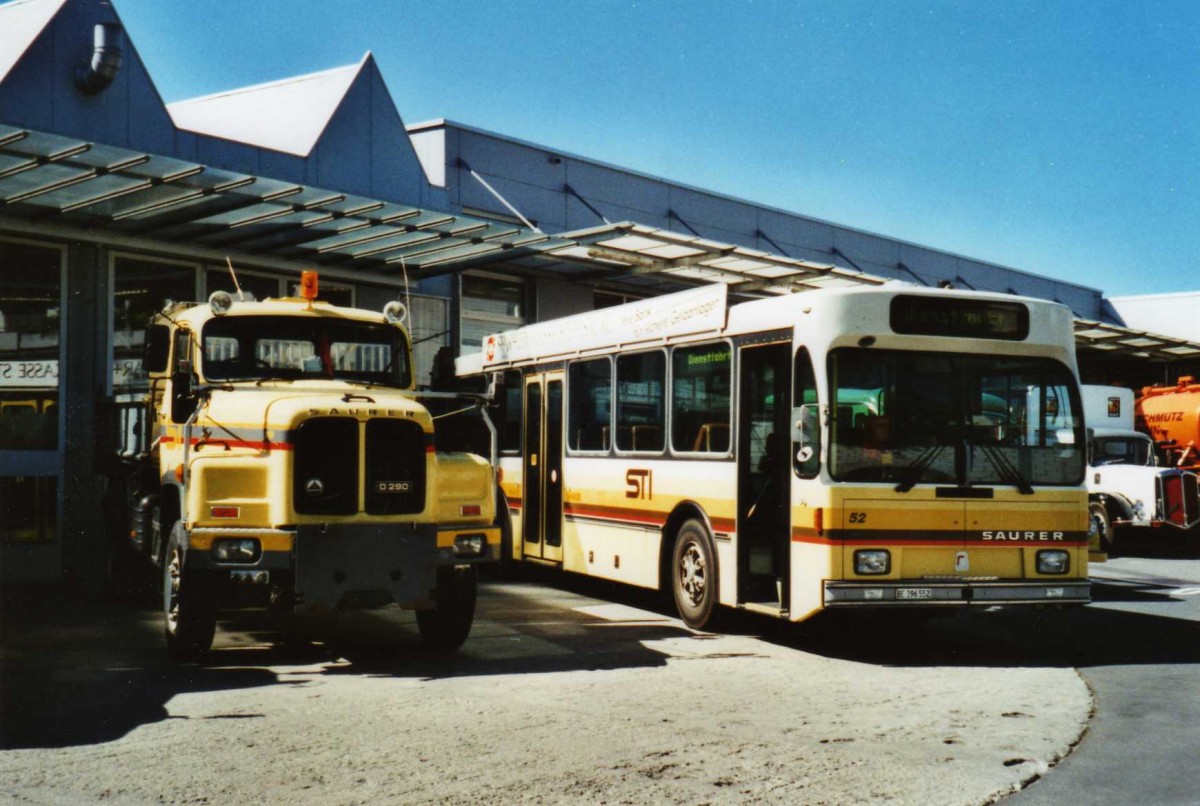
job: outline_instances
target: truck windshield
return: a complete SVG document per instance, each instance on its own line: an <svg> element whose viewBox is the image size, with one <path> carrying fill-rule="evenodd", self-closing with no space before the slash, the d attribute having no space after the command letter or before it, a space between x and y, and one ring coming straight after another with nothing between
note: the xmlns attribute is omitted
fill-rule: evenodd
<svg viewBox="0 0 1200 806"><path fill-rule="evenodd" d="M224 316L209 321L202 330L203 376L209 381L336 379L366 382L377 385L404 388L409 386L411 378L406 337L401 329L388 325L340 319L276 316Z"/></svg>
<svg viewBox="0 0 1200 806"><path fill-rule="evenodd" d="M834 405L831 411L829 469L834 480L894 482L902 492L919 483L1010 485L1027 492L1031 485L1076 485L1082 480L1085 464L1081 403L1075 378L1066 366L1052 359L842 348L830 353L829 367Z"/></svg>
<svg viewBox="0 0 1200 806"><path fill-rule="evenodd" d="M1094 439L1091 465L1098 466L1112 464L1150 466L1154 466L1154 444L1148 437L1130 435L1126 436L1098 436Z"/></svg>

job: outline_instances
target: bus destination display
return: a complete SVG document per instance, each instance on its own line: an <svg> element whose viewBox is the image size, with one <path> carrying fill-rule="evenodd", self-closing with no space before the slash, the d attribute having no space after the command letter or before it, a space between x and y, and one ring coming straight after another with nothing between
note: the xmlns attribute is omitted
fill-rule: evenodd
<svg viewBox="0 0 1200 806"><path fill-rule="evenodd" d="M967 299L947 299L902 294L892 299L890 311L890 327L898 334L945 336L1023 341L1029 335L1029 310L1022 303Z"/></svg>

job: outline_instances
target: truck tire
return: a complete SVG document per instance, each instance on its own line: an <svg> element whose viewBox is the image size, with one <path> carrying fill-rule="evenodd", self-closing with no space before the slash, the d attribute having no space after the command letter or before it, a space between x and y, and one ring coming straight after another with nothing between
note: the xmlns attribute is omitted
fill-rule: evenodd
<svg viewBox="0 0 1200 806"><path fill-rule="evenodd" d="M672 555L671 582L675 605L684 623L692 629L703 630L713 626L718 604L718 583L715 548L707 529L702 522L696 519L691 519L682 524L676 536Z"/></svg>
<svg viewBox="0 0 1200 806"><path fill-rule="evenodd" d="M1114 531L1107 509L1104 504L1098 501L1093 501L1089 503L1090 532L1093 528L1098 535L1100 551L1111 552L1114 548Z"/></svg>
<svg viewBox="0 0 1200 806"><path fill-rule="evenodd" d="M477 596L477 574L474 565L460 569L449 566L438 568L436 593L437 605L434 610L420 610L416 612L418 627L424 646L432 650L442 652L453 651L462 645L468 637L473 623Z"/></svg>
<svg viewBox="0 0 1200 806"><path fill-rule="evenodd" d="M163 606L167 652L172 661L191 662L200 660L210 649L214 638L217 612L213 582L206 574L187 571L185 566L187 535L181 522L176 521L171 530L163 560Z"/></svg>

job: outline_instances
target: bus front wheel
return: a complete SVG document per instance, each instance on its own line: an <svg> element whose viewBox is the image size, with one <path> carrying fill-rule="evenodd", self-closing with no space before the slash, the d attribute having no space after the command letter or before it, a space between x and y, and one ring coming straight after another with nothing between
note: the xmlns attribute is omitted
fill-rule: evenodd
<svg viewBox="0 0 1200 806"><path fill-rule="evenodd" d="M699 630L712 626L717 605L718 593L716 555L713 541L706 528L700 521L693 519L682 524L675 540L671 573L674 601L681 618L688 627Z"/></svg>

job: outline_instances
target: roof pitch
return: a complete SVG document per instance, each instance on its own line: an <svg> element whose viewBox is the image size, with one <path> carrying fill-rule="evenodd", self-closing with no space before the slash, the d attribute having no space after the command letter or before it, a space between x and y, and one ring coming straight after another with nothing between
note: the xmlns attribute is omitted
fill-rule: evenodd
<svg viewBox="0 0 1200 806"><path fill-rule="evenodd" d="M19 61L29 47L66 2L66 0L15 0L0 5L0 29L3 33L0 37L0 81L2 81Z"/></svg>
<svg viewBox="0 0 1200 806"><path fill-rule="evenodd" d="M368 52L359 63L277 81L251 86L169 104L166 108L179 129L238 142L304 157L312 151L341 102L371 56Z"/></svg>

